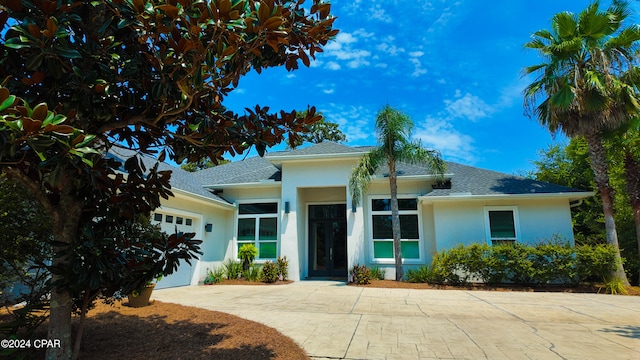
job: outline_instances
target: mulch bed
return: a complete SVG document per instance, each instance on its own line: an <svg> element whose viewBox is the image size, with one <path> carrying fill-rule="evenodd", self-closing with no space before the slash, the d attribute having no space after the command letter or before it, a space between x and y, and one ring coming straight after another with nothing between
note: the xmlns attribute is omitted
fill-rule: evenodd
<svg viewBox="0 0 640 360"><path fill-rule="evenodd" d="M309 359L305 352L292 340L270 327L221 312L212 311L156 301L149 306L140 308L131 308L119 302L112 306L100 303L89 313L86 321L80 359L217 359L242 360L265 359ZM44 352L24 354L29 359L44 359ZM9 320L5 312L5 316L0 315L0 322ZM47 337L44 332L37 337Z"/></svg>
<svg viewBox="0 0 640 360"><path fill-rule="evenodd" d="M462 290L508 291L531 292L554 292L577 293L599 293L604 294L607 292L602 284L580 284L572 287L548 285L540 286L506 285L471 284L463 285L448 285L421 283L399 282L391 280L372 280L370 285L356 285L350 282L349 286L360 286L382 288L397 288L420 289ZM628 289L628 295L636 296L640 296L640 286L633 286Z"/></svg>

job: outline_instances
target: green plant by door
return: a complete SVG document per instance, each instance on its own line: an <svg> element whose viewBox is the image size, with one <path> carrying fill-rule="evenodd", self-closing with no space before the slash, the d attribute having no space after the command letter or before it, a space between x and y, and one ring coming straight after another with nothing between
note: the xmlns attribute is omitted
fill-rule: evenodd
<svg viewBox="0 0 640 360"><path fill-rule="evenodd" d="M245 244L240 247L238 252L238 256L243 262L243 271L247 271L255 259L258 253L258 250L255 245L251 244Z"/></svg>

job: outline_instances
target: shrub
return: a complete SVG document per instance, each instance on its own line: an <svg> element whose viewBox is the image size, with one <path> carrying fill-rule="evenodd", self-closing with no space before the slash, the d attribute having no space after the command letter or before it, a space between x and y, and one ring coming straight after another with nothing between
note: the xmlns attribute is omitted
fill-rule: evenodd
<svg viewBox="0 0 640 360"><path fill-rule="evenodd" d="M364 264L362 265L357 264L349 271L350 277L350 282L360 285L365 285L370 284L371 275L369 269Z"/></svg>
<svg viewBox="0 0 640 360"><path fill-rule="evenodd" d="M261 280L266 283L273 283L277 281L280 274L279 275L278 269L279 271L279 266L275 263L271 261L266 261L262 268L262 273Z"/></svg>
<svg viewBox="0 0 640 360"><path fill-rule="evenodd" d="M207 275L204 280L204 284L206 285L210 285L222 282L225 272L226 271L222 268L214 268L214 270L207 269Z"/></svg>
<svg viewBox="0 0 640 360"><path fill-rule="evenodd" d="M226 278L229 279L236 279L240 277L241 276L242 268L242 264L230 258L229 258L223 263L224 273Z"/></svg>
<svg viewBox="0 0 640 360"><path fill-rule="evenodd" d="M288 279L288 268L289 262L285 255L284 257L278 257L277 260L277 273L279 277L280 280L283 281Z"/></svg>
<svg viewBox="0 0 640 360"><path fill-rule="evenodd" d="M604 281L615 268L615 252L610 245L604 245L572 247L566 244L556 243L548 243L531 246L515 243L490 246L486 244L459 245L455 248L438 253L434 257L431 267L412 271L409 278L419 282L425 281L455 284L463 284L473 280L479 280L488 283L512 283L528 285L551 284L573 285L586 280Z"/></svg>
<svg viewBox="0 0 640 360"><path fill-rule="evenodd" d="M428 266L421 266L415 269L408 269L406 274L408 282L417 283L426 283L435 282L434 279L435 279L432 267Z"/></svg>
<svg viewBox="0 0 640 360"><path fill-rule="evenodd" d="M582 245L576 247L576 253L578 260L577 274L581 282L582 281L605 281L609 277L611 272L615 270L617 266L614 247L611 245L599 244L597 245Z"/></svg>
<svg viewBox="0 0 640 360"><path fill-rule="evenodd" d="M243 271L246 271L251 266L257 255L258 251L255 245L251 244L244 244L239 248L238 253L238 257L243 261L242 266Z"/></svg>
<svg viewBox="0 0 640 360"><path fill-rule="evenodd" d="M370 277L371 279L384 280L385 278L386 273L386 269L384 268L380 268L377 266L376 266L370 269Z"/></svg>
<svg viewBox="0 0 640 360"><path fill-rule="evenodd" d="M258 265L254 264L251 264L247 269L242 271L242 277L247 281L258 281L262 276L262 267Z"/></svg>

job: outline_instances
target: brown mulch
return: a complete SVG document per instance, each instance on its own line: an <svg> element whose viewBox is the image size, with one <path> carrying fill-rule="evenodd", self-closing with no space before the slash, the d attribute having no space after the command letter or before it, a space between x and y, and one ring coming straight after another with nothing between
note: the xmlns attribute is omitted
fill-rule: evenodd
<svg viewBox="0 0 640 360"><path fill-rule="evenodd" d="M82 359L215 359L244 360L261 359L309 359L305 352L292 340L271 327L224 313L156 301L151 305L140 308L127 307L125 301L111 306L100 303L89 313L86 321L80 357ZM27 354L27 358L44 358L44 352ZM0 322L9 319L0 315Z"/></svg>
<svg viewBox="0 0 640 360"><path fill-rule="evenodd" d="M580 284L572 287L548 285L535 287L519 285L490 285L486 284L448 285L421 283L399 282L391 280L371 280L371 284L365 285L357 285L350 283L351 286L360 286L382 288L397 288L420 289L462 290L508 291L533 292L554 292L577 293L606 293L604 286L600 284ZM626 295L640 296L640 285L627 288L628 294Z"/></svg>
<svg viewBox="0 0 640 360"><path fill-rule="evenodd" d="M127 307L125 302L117 302L112 306L99 303L89 312L86 322L80 359L111 359L115 358L138 359L235 359L239 360L260 359L309 359L303 350L292 340L270 327L258 323L220 312L154 301L150 306L139 308ZM386 280L373 280L371 284L361 286L381 288L444 289L504 291L533 291L591 293L605 293L600 284L584 284L574 287L546 286L542 287L510 286L499 286L476 284L457 286L401 282ZM264 283L250 282L240 280L226 280L220 284L212 285L259 285ZM44 358L44 350L36 353L22 354L31 359ZM0 309L0 324L11 319L5 309ZM629 295L640 296L640 287L636 286L628 289ZM292 283L288 281L274 283L278 285ZM37 337L46 337L46 330Z"/></svg>

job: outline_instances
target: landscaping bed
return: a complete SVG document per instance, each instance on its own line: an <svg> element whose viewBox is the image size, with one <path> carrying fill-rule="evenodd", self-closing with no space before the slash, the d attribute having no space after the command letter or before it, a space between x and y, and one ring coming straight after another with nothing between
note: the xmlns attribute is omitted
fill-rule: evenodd
<svg viewBox="0 0 640 360"><path fill-rule="evenodd" d="M424 289L461 290L509 291L536 292L554 292L577 293L596 293L607 294L605 286L601 284L579 284L575 286L567 286L545 285L536 286L512 285L494 285L477 283L461 285L452 285L421 283L401 282L390 280L379 280L371 279L369 285L358 285L351 283L349 285L354 286L358 286L382 288ZM640 296L640 286L633 286L628 289L628 295L636 296Z"/></svg>
<svg viewBox="0 0 640 360"><path fill-rule="evenodd" d="M100 303L87 315L80 359L215 359L243 360L264 359L309 359L305 352L292 340L270 327L258 323L220 312L155 301L152 305L140 308L131 308L119 302L112 306ZM44 358L44 352L27 354L26 358L33 359ZM3 308L0 312L0 322L10 320L10 317ZM44 332L37 337L47 337Z"/></svg>

